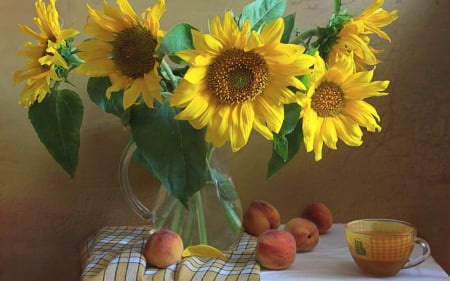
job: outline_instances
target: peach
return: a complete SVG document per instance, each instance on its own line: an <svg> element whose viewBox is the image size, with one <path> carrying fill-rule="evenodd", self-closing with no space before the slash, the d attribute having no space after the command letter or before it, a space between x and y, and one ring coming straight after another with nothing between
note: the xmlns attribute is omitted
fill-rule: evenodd
<svg viewBox="0 0 450 281"><path fill-rule="evenodd" d="M277 229L280 225L280 215L277 209L271 204L263 200L253 200L250 204L246 210L243 215L243 225L245 232L255 236L259 235L265 231L271 229Z"/></svg>
<svg viewBox="0 0 450 281"><path fill-rule="evenodd" d="M176 233L170 230L166 229L162 229L153 233L148 239L145 245L144 250L144 255L148 263L159 268L165 268L170 265L176 263L180 262L182 258L182 253L184 249L183 242L180 236Z"/></svg>
<svg viewBox="0 0 450 281"><path fill-rule="evenodd" d="M296 245L295 240L291 233L281 229L269 229L259 235L257 239L256 252L256 258L262 267L269 269L276 270L288 268L295 261L296 253Z"/></svg>
<svg viewBox="0 0 450 281"><path fill-rule="evenodd" d="M331 228L333 223L333 219L332 214L330 210L325 204L321 203L314 203L309 205L302 211L301 217L308 219L315 223L318 229L320 234L324 234L325 233Z"/></svg>
<svg viewBox="0 0 450 281"><path fill-rule="evenodd" d="M313 222L309 220L304 218L297 217L289 220L286 224L284 229L292 234L295 239L296 245L296 252L304 252L313 250L319 242L319 231L317 227Z"/></svg>

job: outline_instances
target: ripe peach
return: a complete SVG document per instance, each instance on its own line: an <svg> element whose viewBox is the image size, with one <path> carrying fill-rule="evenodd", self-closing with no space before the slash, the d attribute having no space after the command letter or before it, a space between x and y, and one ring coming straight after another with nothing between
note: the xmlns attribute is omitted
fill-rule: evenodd
<svg viewBox="0 0 450 281"><path fill-rule="evenodd" d="M170 265L181 261L182 257L182 253L184 248L182 239L178 234L172 231L167 229L163 229L155 232L149 237L145 245L144 250L144 255L148 263L159 268L165 268Z"/></svg>
<svg viewBox="0 0 450 281"><path fill-rule="evenodd" d="M243 226L245 231L250 234L256 236L269 229L277 229L280 225L280 215L278 211L274 206L267 202L263 200L253 200L250 204L246 211L244 212L243 217Z"/></svg>
<svg viewBox="0 0 450 281"><path fill-rule="evenodd" d="M322 203L314 203L309 205L302 211L301 217L308 219L315 223L318 229L320 234L324 234L325 233L332 227L333 221L332 213L328 207Z"/></svg>
<svg viewBox="0 0 450 281"><path fill-rule="evenodd" d="M303 252L310 251L315 248L319 241L319 232L317 226L313 222L309 220L304 218L297 217L289 220L286 224L284 229L289 232L294 236L296 243L296 252Z"/></svg>
<svg viewBox="0 0 450 281"><path fill-rule="evenodd" d="M288 268L295 260L296 254L296 245L295 240L291 233L281 229L271 229L262 233L258 236L256 248L256 258L262 267L269 269L275 270Z"/></svg>

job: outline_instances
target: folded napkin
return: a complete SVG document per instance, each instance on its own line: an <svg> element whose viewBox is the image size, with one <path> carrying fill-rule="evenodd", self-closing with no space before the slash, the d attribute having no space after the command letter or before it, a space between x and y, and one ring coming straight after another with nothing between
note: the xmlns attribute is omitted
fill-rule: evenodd
<svg viewBox="0 0 450 281"><path fill-rule="evenodd" d="M81 281L126 281L130 280L137 281L164 281L168 280L185 281L191 280L238 281L260 281L260 267L255 258L256 238L243 232L241 237L229 251L224 251L225 259L198 257L193 256L183 259L181 263L172 265L165 269L152 268L147 266L142 250L149 235L150 227L114 227L109 226L101 229L84 243L82 251L83 272L81 277Z"/></svg>

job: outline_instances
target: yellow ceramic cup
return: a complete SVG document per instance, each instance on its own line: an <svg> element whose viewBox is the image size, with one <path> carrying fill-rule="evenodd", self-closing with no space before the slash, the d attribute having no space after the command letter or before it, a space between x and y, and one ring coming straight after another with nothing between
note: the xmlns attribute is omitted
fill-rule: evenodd
<svg viewBox="0 0 450 281"><path fill-rule="evenodd" d="M391 276L397 274L401 269L413 267L425 261L430 255L430 248L428 244L424 239L416 237L417 232L416 227L407 222L389 219L362 219L349 222L345 226L345 231L347 243L351 254L355 262L361 270L371 275L378 276ZM423 251L420 256L412 260L410 258L412 252L415 244L421 245Z"/></svg>

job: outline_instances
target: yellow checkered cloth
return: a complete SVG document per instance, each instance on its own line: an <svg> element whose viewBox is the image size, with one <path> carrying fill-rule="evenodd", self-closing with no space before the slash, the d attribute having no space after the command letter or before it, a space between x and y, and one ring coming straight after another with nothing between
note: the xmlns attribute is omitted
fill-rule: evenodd
<svg viewBox="0 0 450 281"><path fill-rule="evenodd" d="M168 281L172 280L181 281L195 280L210 281L260 281L260 267L255 258L256 237L243 233L238 241L230 250L225 252L226 259L198 257L184 258L181 263L171 265L165 269L152 268L146 265L143 249L149 234L150 227L109 226L103 228L87 239L82 248L82 254L83 272L80 281Z"/></svg>

